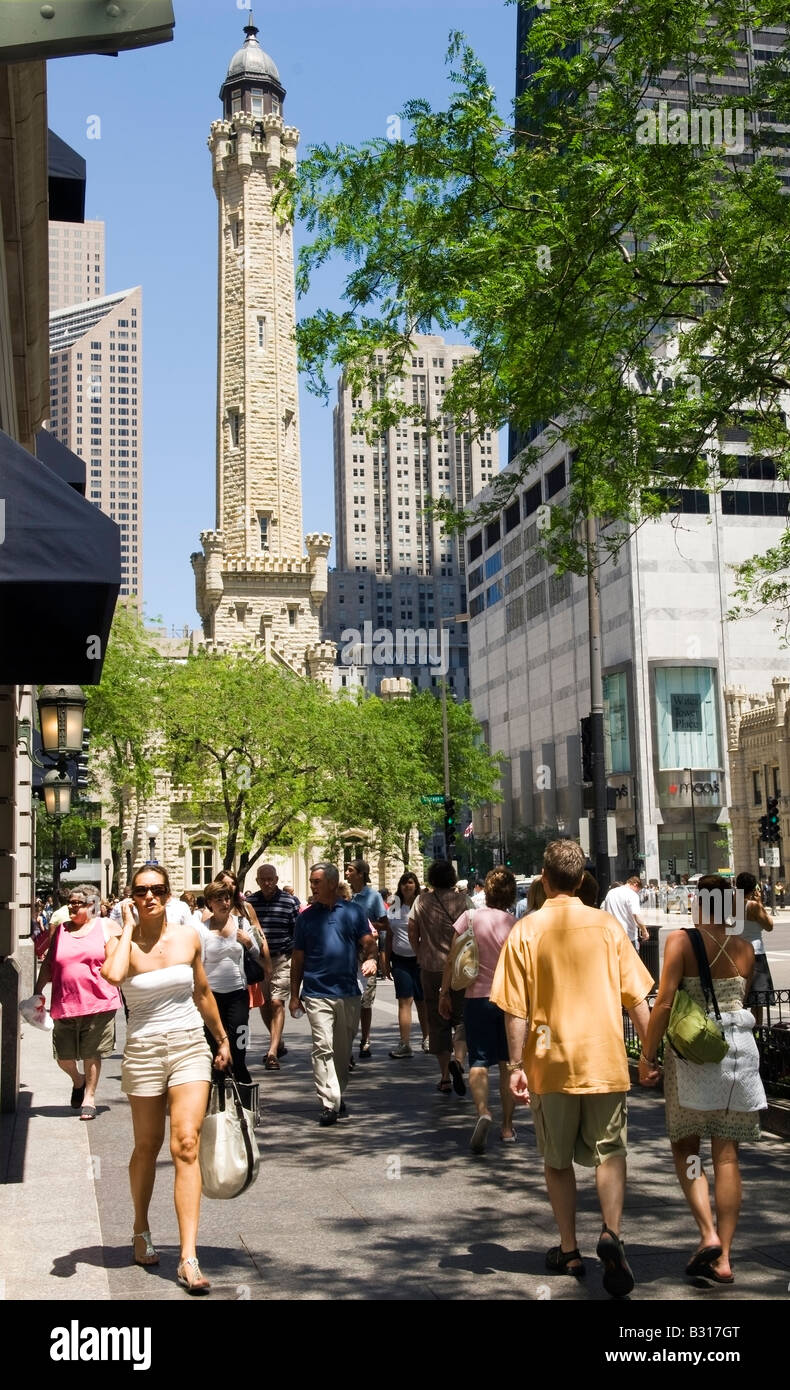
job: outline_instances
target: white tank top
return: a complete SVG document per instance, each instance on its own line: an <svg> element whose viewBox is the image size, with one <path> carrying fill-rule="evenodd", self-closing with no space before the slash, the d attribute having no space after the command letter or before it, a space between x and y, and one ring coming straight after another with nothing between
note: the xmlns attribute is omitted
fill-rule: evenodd
<svg viewBox="0 0 790 1390"><path fill-rule="evenodd" d="M125 980L122 987L129 1012L127 1023L127 1038L203 1028L203 1021L193 1000L194 978L192 964L186 963L140 973Z"/></svg>

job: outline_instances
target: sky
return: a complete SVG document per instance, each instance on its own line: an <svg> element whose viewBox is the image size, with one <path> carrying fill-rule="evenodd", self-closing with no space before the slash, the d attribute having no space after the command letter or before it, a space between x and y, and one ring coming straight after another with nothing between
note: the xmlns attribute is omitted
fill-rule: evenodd
<svg viewBox="0 0 790 1390"><path fill-rule="evenodd" d="M143 286L144 605L146 616L176 630L198 627L190 555L200 548L199 533L215 525L216 316L217 217L207 142L210 123L222 116L218 94L232 55L242 44L250 10L244 0L174 0L176 22L174 42L119 55L59 59L48 64L49 125L87 160L86 218L106 222L106 293ZM502 113L509 115L515 86L516 9L502 0L270 0L253 6L259 44L274 58L286 89L285 118L301 132L299 155L316 143L358 142L386 136L389 121L411 97L422 96L441 109L449 94L445 56L451 30L462 29L485 65ZM334 531L332 407L311 395L301 382L300 393L304 531ZM296 308L299 317L322 307L339 307L346 266L339 258L323 271ZM296 226L296 249L305 238Z"/></svg>

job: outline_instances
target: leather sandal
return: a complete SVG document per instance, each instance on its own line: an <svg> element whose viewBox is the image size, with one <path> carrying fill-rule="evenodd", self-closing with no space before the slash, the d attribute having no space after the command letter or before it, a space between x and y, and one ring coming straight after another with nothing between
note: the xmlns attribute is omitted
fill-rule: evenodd
<svg viewBox="0 0 790 1390"><path fill-rule="evenodd" d="M142 1267L147 1267L154 1266L159 1264L159 1254L152 1242L150 1230L145 1231L133 1234L133 1259L134 1263ZM137 1239L143 1240L145 1247L144 1258L138 1258L135 1245Z"/></svg>
<svg viewBox="0 0 790 1390"><path fill-rule="evenodd" d="M177 1269L177 1281L192 1295L201 1295L209 1293L211 1286L209 1281L203 1276L198 1263L197 1257L189 1257L180 1262Z"/></svg>
<svg viewBox="0 0 790 1390"><path fill-rule="evenodd" d="M626 1257L624 1245L620 1237L604 1224L595 1252L604 1265L602 1282L605 1290L613 1297L625 1297L633 1290L635 1281Z"/></svg>
<svg viewBox="0 0 790 1390"><path fill-rule="evenodd" d="M550 1249L547 1253L545 1263L547 1271L555 1273L567 1274L575 1278L583 1278L586 1274L586 1269L578 1248L565 1252L560 1246Z"/></svg>

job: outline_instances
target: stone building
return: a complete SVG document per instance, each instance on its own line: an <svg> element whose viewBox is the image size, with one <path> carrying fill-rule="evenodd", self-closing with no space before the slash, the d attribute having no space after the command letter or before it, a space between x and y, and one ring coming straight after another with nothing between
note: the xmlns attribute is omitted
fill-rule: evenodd
<svg viewBox="0 0 790 1390"><path fill-rule="evenodd" d="M212 124L209 138L214 188L218 202L218 329L216 526L200 534L202 550L191 556L205 644L220 650L238 646L264 651L267 658L305 676L330 681L335 647L321 640L321 607L327 591L327 558L332 538L327 534L302 535L301 473L294 293L293 228L274 208L276 174L282 165L294 163L299 132L282 119L285 94L275 62L260 48L252 21L245 28L246 41L231 60L220 91L224 116Z"/></svg>
<svg viewBox="0 0 790 1390"><path fill-rule="evenodd" d="M768 798L777 797L780 822L780 860L777 877L785 879L785 849L790 833L790 796L785 789L790 788L790 676L775 676L770 693L749 694L743 686L730 686L725 689L728 749L731 781L731 803L730 810L735 867L737 871L748 869L755 873L770 866L760 863L766 856L760 837L760 819L765 814Z"/></svg>

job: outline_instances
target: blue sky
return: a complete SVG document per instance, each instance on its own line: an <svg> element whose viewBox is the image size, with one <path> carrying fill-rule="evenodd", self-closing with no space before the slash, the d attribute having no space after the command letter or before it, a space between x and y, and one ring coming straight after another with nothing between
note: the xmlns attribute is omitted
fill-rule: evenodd
<svg viewBox="0 0 790 1390"><path fill-rule="evenodd" d="M177 628L198 626L189 555L199 547L199 533L215 522L216 288L216 208L206 141L211 121L221 116L218 94L230 58L243 41L248 9L240 0L175 0L175 42L110 58L64 59L49 63L49 124L87 159L86 216L106 221L107 292L142 284L144 320L144 597L146 614ZM315 143L358 142L387 135L387 121L410 97L423 96L437 106L445 103L448 89L444 58L451 29L463 29L486 66L503 114L509 113L515 82L515 8L497 0L285 0L253 7L260 43L277 63L286 91L285 117L301 131L300 154ZM331 409L301 389L302 464L305 531L334 529ZM339 261L326 270L296 313L338 305L345 264Z"/></svg>

